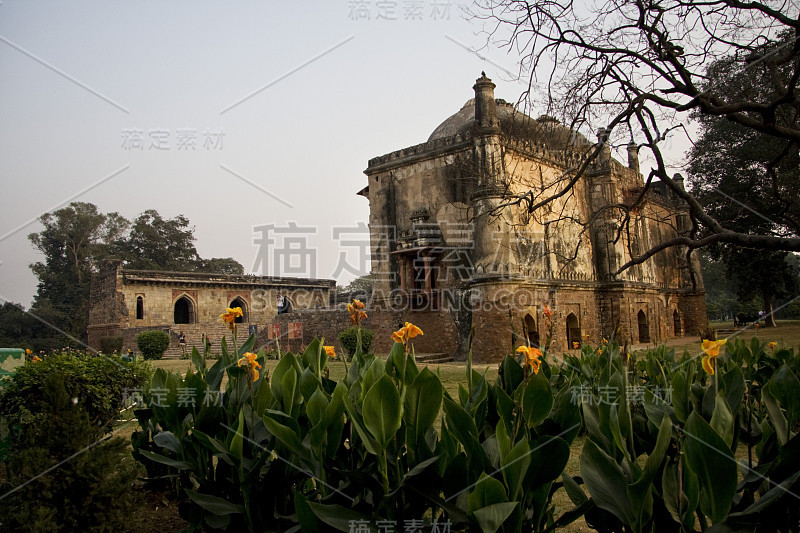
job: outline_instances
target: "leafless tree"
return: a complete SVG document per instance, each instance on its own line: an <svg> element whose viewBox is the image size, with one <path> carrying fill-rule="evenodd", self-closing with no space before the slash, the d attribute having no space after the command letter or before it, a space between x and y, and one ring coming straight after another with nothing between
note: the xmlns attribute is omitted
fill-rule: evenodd
<svg viewBox="0 0 800 533"><path fill-rule="evenodd" d="M620 233L627 231L630 212L658 179L688 208L691 230L642 251L635 251L619 272L642 262L665 248L683 246L690 251L716 242L765 250L800 251L800 237L785 226L761 232L737 231L711 216L691 193L671 179L669 153L665 146L679 135L690 135L692 118L699 114L718 116L773 137L788 153L800 151L800 5L797 0L744 2L737 0L599 0L595 3L566 0L519 1L515 0L479 0L472 16L484 21L490 43L522 56L520 78L528 85L522 100L554 116L577 131L597 131L603 127L612 146L637 142L643 160L653 166L644 179L645 188L631 205L619 205ZM586 150L583 163L565 173L557 188L544 196L534 191L508 199L532 212L565 196L588 171L600 150ZM729 77L757 69L764 86L757 92L730 91L727 81L709 75L709 67L722 60L730 62Z"/></svg>

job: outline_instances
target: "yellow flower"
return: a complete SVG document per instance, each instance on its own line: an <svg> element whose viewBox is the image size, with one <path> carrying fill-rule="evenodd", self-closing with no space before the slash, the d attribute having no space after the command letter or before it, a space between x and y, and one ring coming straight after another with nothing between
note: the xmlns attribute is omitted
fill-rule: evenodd
<svg viewBox="0 0 800 533"><path fill-rule="evenodd" d="M710 375L714 375L715 373L716 359L719 354L720 347L726 344L727 340L715 341L703 339L702 348L707 355L704 356L702 360L702 365L705 371Z"/></svg>
<svg viewBox="0 0 800 533"><path fill-rule="evenodd" d="M769 349L772 350L777 346L777 342L775 342L773 341L768 344Z"/></svg>
<svg viewBox="0 0 800 533"><path fill-rule="evenodd" d="M241 307L237 307L233 308L227 308L226 312L219 316L223 319L223 323L227 324L230 330L232 330L234 326L236 318L243 317L243 313Z"/></svg>
<svg viewBox="0 0 800 533"><path fill-rule="evenodd" d="M256 361L257 355L251 352L246 352L238 361L238 366L242 367L243 366L247 365L248 374L252 373L253 377L252 381L255 382L259 377L259 373L257 368L261 368L261 365Z"/></svg>
<svg viewBox="0 0 800 533"><path fill-rule="evenodd" d="M34 363L42 361L42 359L35 355L32 360Z"/></svg>
<svg viewBox="0 0 800 533"><path fill-rule="evenodd" d="M360 300L354 299L352 303L347 303L347 309L350 315L350 319L353 324L359 325L362 320L368 317L367 313L362 310L366 307Z"/></svg>
<svg viewBox="0 0 800 533"><path fill-rule="evenodd" d="M539 359L542 355L542 352L538 348L525 346L521 346L517 348L516 352L525 354L525 364L532 367L534 373L538 374L541 364Z"/></svg>
<svg viewBox="0 0 800 533"><path fill-rule="evenodd" d="M572 345L573 347L573 349L579 349L580 347L580 343L576 341L573 341Z"/></svg>
<svg viewBox="0 0 800 533"><path fill-rule="evenodd" d="M335 358L336 356L335 351L335 347L331 345L326 345L324 346L323 347L325 352L328 357Z"/></svg>
<svg viewBox="0 0 800 533"><path fill-rule="evenodd" d="M32 352L31 350L26 348L25 353L26 351L26 355L30 355Z"/></svg>
<svg viewBox="0 0 800 533"><path fill-rule="evenodd" d="M396 342L403 344L407 344L409 340L419 335L423 335L422 330L418 327L409 322L405 322L405 326L396 331L392 335L392 339Z"/></svg>
<svg viewBox="0 0 800 533"><path fill-rule="evenodd" d="M601 344L605 345L608 344L608 340L607 339L603 337L601 341Z"/></svg>

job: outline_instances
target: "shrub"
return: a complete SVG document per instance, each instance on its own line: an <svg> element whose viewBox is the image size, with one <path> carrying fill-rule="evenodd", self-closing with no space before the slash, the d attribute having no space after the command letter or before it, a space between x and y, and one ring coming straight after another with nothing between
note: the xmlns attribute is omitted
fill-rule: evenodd
<svg viewBox="0 0 800 533"><path fill-rule="evenodd" d="M123 336L105 336L99 338L100 351L105 354L121 353L123 345Z"/></svg>
<svg viewBox="0 0 800 533"><path fill-rule="evenodd" d="M349 355L354 355L357 343L357 327L351 327L339 333L339 341ZM363 353L369 353L374 336L374 331L365 328L361 328L362 349Z"/></svg>
<svg viewBox="0 0 800 533"><path fill-rule="evenodd" d="M38 362L28 362L16 372L0 396L0 426L11 430L5 435L2 461L6 467L0 479L0 493L7 494L0 502L3 529L18 531L121 531L142 496L131 488L138 474L138 467L130 457L125 439L104 437L122 406L125 389L142 387L151 374L144 363L123 363L116 357L94 357L82 355L55 355ZM59 468L48 471L55 464Z"/></svg>
<svg viewBox="0 0 800 533"><path fill-rule="evenodd" d="M140 333L136 338L137 345L140 351L143 355L145 359L161 359L164 353L169 346L170 342L170 337L166 332L159 330L152 330Z"/></svg>

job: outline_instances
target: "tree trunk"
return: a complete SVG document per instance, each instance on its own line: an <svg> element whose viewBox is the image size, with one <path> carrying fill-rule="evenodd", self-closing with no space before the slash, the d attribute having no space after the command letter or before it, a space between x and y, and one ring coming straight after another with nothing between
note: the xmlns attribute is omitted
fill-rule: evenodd
<svg viewBox="0 0 800 533"><path fill-rule="evenodd" d="M764 290L762 294L763 301L765 314L764 318L765 322L765 327L776 327L776 325L773 314L773 293L769 290Z"/></svg>

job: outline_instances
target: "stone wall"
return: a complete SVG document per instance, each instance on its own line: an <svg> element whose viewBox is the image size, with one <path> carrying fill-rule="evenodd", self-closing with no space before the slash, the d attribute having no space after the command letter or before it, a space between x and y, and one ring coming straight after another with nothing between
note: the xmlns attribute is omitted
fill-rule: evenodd
<svg viewBox="0 0 800 533"><path fill-rule="evenodd" d="M242 340L247 338L249 327L262 328L277 315L277 297L282 294L290 303L292 309L327 306L334 280L223 275L215 274L122 270L120 261L106 261L101 266L100 272L93 278L90 295L90 323L88 329L89 347L99 349L99 339L104 336L120 335L124 336L124 350L131 349L136 350L135 337L140 331L159 329L169 332L174 341L166 355L178 355L177 337L182 330L187 338L187 344L200 346L203 332L217 344L226 331L219 316L228 307L239 306L243 308L244 315L240 336ZM188 304L188 321L176 320L176 303L182 300ZM137 309L137 299L141 299L141 307Z"/></svg>

